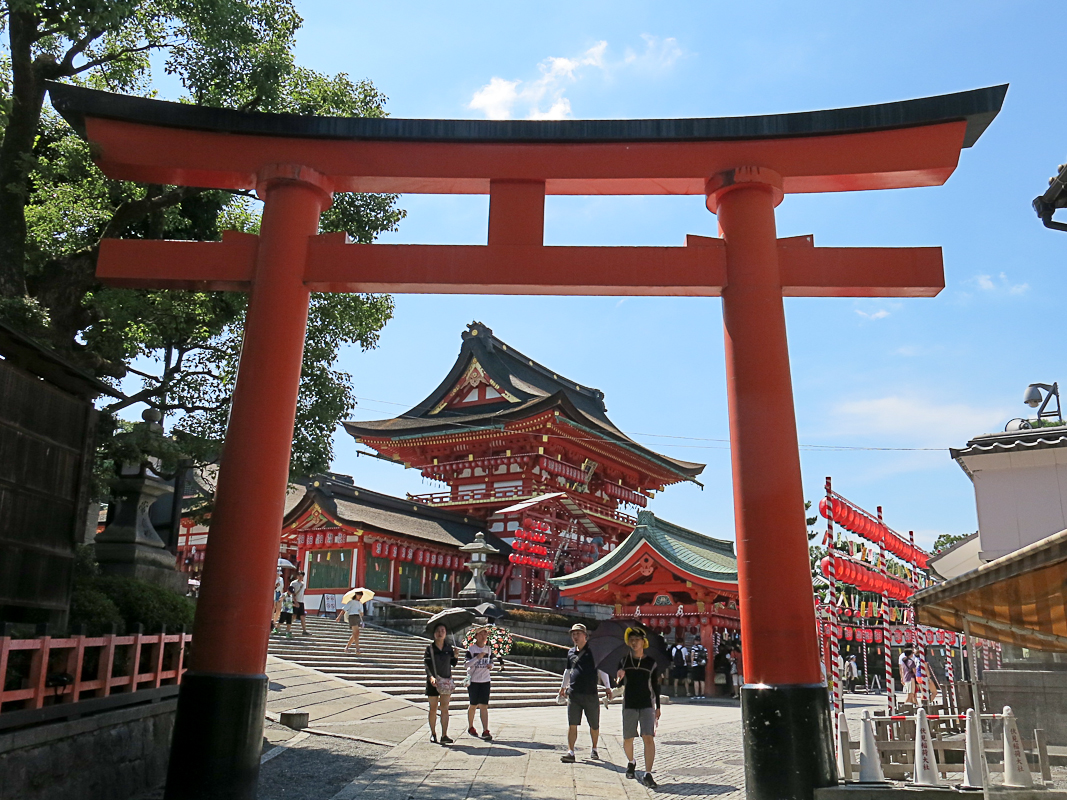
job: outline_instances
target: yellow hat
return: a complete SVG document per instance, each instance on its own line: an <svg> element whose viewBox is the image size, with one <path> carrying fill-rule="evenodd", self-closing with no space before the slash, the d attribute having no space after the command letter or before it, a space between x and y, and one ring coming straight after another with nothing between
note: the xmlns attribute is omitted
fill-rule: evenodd
<svg viewBox="0 0 1067 800"><path fill-rule="evenodd" d="M644 641L645 648L649 648L650 646L646 631L642 628L638 627L628 627L624 634L624 640L628 645L631 635L640 635Z"/></svg>

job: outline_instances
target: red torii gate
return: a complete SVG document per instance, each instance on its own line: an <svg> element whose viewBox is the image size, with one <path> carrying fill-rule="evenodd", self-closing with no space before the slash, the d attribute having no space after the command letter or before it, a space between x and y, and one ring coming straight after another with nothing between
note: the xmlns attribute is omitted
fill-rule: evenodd
<svg viewBox="0 0 1067 800"><path fill-rule="evenodd" d="M156 101L50 84L52 105L91 142L95 161L112 178L233 190L256 190L265 201L260 236L227 234L221 243L104 240L97 275L114 286L250 291L243 352L232 407L194 633L195 654L180 695L166 798L254 798L267 682L264 671L270 608L310 291L722 296L723 300L744 658L743 714L749 798L812 798L814 788L836 781L828 697L820 677L782 296L935 296L944 286L940 248L815 248L810 237L777 240L773 210L786 193L848 191L941 185L1000 110L1007 86L881 105L783 115L712 119L571 121L490 121L321 118L247 113ZM723 239L690 236L685 247L543 247L545 194L705 194ZM337 235L317 236L319 216L335 191L490 194L487 246L354 245Z"/></svg>

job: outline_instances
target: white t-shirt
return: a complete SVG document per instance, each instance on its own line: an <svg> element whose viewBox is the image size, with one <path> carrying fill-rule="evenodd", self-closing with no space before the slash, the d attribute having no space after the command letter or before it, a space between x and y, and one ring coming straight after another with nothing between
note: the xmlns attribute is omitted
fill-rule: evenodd
<svg viewBox="0 0 1067 800"><path fill-rule="evenodd" d="M362 615L364 611L364 605L357 599L354 598L343 606L345 620L349 622L350 615Z"/></svg>
<svg viewBox="0 0 1067 800"><path fill-rule="evenodd" d="M290 583L289 588L293 596L294 603L298 604L304 602L304 593L306 584L298 579L295 579Z"/></svg>
<svg viewBox="0 0 1067 800"><path fill-rule="evenodd" d="M490 682L491 678L492 654L491 648L487 643L485 647L479 647L476 643L472 643L466 653L466 667L471 683L483 683Z"/></svg>
<svg viewBox="0 0 1067 800"><path fill-rule="evenodd" d="M279 574L276 578L275 588L275 592L280 595L284 588L284 582L282 576Z"/></svg>

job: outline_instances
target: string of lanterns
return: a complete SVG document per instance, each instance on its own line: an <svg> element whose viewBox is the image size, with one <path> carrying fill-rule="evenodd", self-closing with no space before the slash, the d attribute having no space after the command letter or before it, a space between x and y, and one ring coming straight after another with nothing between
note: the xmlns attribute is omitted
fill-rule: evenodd
<svg viewBox="0 0 1067 800"><path fill-rule="evenodd" d="M856 587L862 591L877 593L901 601L907 600L913 593L912 587L904 582L892 577L884 576L848 558L841 556L837 556L835 578L840 581ZM825 556L820 563L821 570L824 576L830 577L830 556Z"/></svg>
<svg viewBox="0 0 1067 800"><path fill-rule="evenodd" d="M876 544L882 545L886 550L900 558L923 569L927 568L928 554L911 544L882 522L869 516L859 509L850 505L842 497L836 496L829 498L824 497L820 500L819 509L821 515L848 530Z"/></svg>

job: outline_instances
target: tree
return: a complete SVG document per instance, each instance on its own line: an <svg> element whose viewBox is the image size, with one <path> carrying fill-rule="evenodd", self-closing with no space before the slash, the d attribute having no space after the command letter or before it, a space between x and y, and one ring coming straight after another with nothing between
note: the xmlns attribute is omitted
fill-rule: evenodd
<svg viewBox="0 0 1067 800"><path fill-rule="evenodd" d="M99 242L105 237L217 240L225 228L256 233L259 222L258 200L252 195L184 187L143 185L107 179L93 166L87 145L45 103L46 81L65 81L132 94L153 95L152 57L185 88L183 100L240 110L347 116L384 116L385 97L368 81L352 81L345 73L329 77L295 65L292 51L302 21L289 0L8 0L0 3L0 21L9 37L0 71L0 318L40 338L119 388L122 377L139 377L142 386L105 406L111 430L130 432L115 422L113 415L140 404L159 411L171 428L173 447L155 443L169 461L181 453L205 462L216 455L223 436L240 350L246 299L242 294L126 290L103 287L94 279ZM293 472L306 475L329 467L333 428L355 405L350 376L334 368L342 345L373 347L393 308L390 296L316 294L312 299L293 453ZM344 231L364 244L397 225L404 215L393 195L338 194L322 218L322 231ZM105 458L126 457L149 444L136 437L103 436Z"/></svg>
<svg viewBox="0 0 1067 800"><path fill-rule="evenodd" d="M976 534L959 534L959 535L943 533L938 536L934 542L932 552L936 554L951 547L955 544L969 538Z"/></svg>

